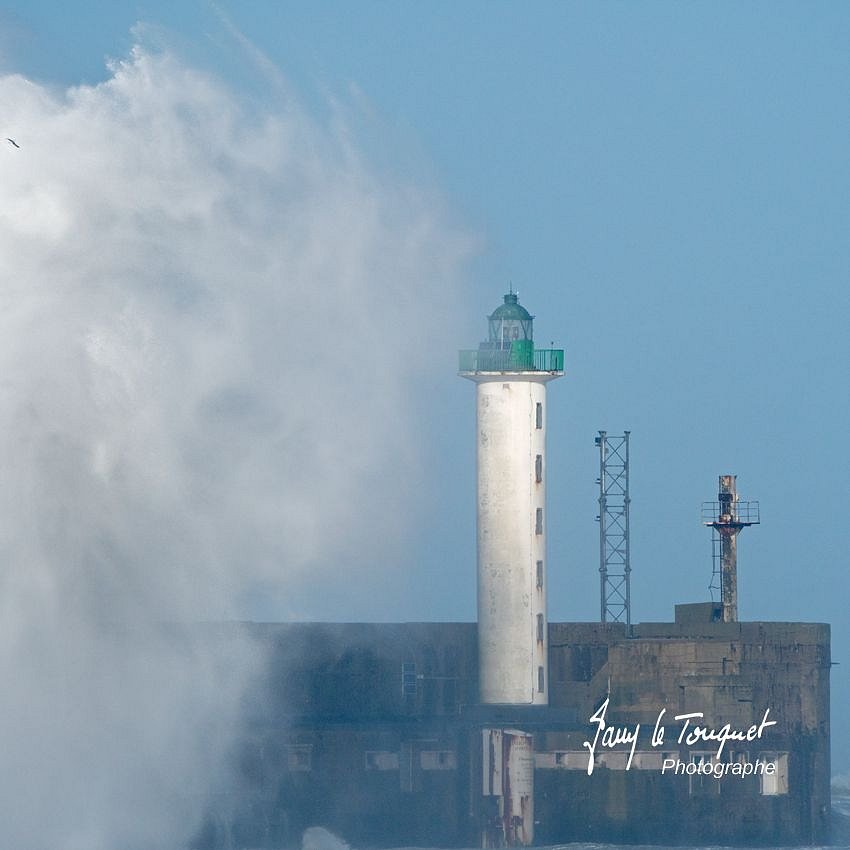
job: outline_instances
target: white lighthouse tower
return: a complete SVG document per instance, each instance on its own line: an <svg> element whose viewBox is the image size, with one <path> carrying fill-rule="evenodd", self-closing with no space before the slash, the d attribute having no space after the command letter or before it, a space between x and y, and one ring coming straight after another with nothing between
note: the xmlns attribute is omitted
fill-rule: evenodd
<svg viewBox="0 0 850 850"><path fill-rule="evenodd" d="M477 383L477 516L479 695L481 704L548 705L548 666L546 590L546 383L563 375L563 350L534 350L531 316L512 291L489 317L489 338L476 350L460 352L460 375Z"/></svg>

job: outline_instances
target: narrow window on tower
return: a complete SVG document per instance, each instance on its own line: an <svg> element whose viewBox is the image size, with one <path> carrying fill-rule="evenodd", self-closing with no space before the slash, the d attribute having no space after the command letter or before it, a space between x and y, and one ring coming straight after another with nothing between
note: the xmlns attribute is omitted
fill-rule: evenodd
<svg viewBox="0 0 850 850"><path fill-rule="evenodd" d="M537 614L537 640L542 642L544 639L544 619L543 614Z"/></svg>
<svg viewBox="0 0 850 850"><path fill-rule="evenodd" d="M536 563L536 586L539 590L543 588L543 561L539 559Z"/></svg>
<svg viewBox="0 0 850 850"><path fill-rule="evenodd" d="M535 533L539 535L543 533L543 508L536 508L536 520Z"/></svg>
<svg viewBox="0 0 850 850"><path fill-rule="evenodd" d="M544 691L544 669L541 665L538 668L538 692L543 693Z"/></svg>
<svg viewBox="0 0 850 850"><path fill-rule="evenodd" d="M536 404L536 429L542 429L543 425L543 408L542 403L538 402Z"/></svg>
<svg viewBox="0 0 850 850"><path fill-rule="evenodd" d="M542 455L538 454L535 459L535 474L536 482L539 483L542 481L543 464L542 459Z"/></svg>

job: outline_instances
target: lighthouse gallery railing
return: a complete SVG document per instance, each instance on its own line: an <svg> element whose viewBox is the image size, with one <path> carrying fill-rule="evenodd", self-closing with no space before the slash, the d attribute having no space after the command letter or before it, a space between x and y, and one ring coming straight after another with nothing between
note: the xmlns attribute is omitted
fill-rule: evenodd
<svg viewBox="0 0 850 850"><path fill-rule="evenodd" d="M459 372L502 372L523 371L562 372L564 368L564 351L553 349L526 350L506 349L480 349L476 350L459 350Z"/></svg>

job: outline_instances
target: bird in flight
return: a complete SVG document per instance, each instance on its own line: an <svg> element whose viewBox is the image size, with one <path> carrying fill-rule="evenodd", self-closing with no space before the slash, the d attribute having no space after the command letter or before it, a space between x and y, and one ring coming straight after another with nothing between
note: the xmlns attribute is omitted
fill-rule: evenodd
<svg viewBox="0 0 850 850"><path fill-rule="evenodd" d="M14 147L20 149L20 147L15 140L7 137L6 140L11 143Z"/></svg>

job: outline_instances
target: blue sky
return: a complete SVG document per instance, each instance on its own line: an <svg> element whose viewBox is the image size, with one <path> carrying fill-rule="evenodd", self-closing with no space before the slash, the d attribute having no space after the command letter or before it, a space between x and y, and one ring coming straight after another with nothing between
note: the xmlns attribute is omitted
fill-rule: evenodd
<svg viewBox="0 0 850 850"><path fill-rule="evenodd" d="M711 569L709 535L699 524L699 503L715 497L718 473L736 473L742 497L761 500L762 526L743 533L738 551L741 618L832 622L834 705L850 699L845 660L850 644L847 573L850 406L847 393L850 247L850 112L850 7L843 3L232 3L10 3L0 13L0 70L59 87L107 80L106 59L127 56L137 21L146 24L145 39L166 46L250 100L267 99L270 79L250 58L257 50L275 65L304 109L328 126L342 110L358 151L389 181L412 182L434 197L446 221L473 244L460 279L444 299L462 338L437 346L420 381L416 411L423 424L423 477L409 485L422 493L404 549L392 552L378 589L354 570L320 593L306 583L280 591L271 579L246 596L246 616L272 619L295 611L326 619L473 619L475 607L473 387L455 377L457 348L473 347L486 331L485 319L511 283L536 319L537 340L566 348L567 377L549 387L550 617L588 621L597 618L596 431L632 431L633 620L669 620L674 602L704 601ZM850 769L848 733L836 724L835 771ZM449 322L437 299L424 324Z"/></svg>

